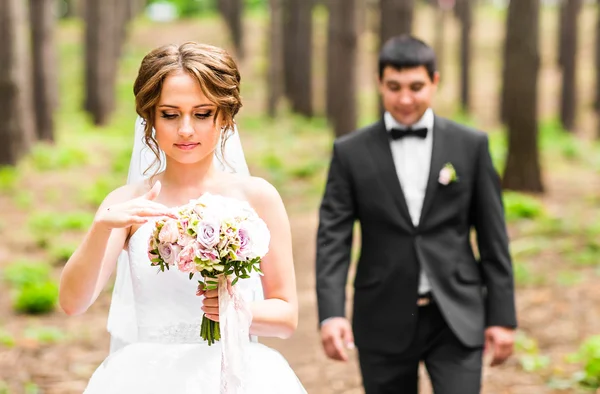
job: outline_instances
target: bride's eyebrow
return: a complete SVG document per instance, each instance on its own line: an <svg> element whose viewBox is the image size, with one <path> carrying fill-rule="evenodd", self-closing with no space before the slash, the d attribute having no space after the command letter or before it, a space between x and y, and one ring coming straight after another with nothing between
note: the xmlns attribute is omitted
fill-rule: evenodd
<svg viewBox="0 0 600 394"><path fill-rule="evenodd" d="M201 108L205 108L214 107L214 104L210 103L204 103L206 104L202 104L192 107L195 109ZM162 104L157 107L161 108L164 107L168 108L179 109L179 107L175 105L166 104Z"/></svg>

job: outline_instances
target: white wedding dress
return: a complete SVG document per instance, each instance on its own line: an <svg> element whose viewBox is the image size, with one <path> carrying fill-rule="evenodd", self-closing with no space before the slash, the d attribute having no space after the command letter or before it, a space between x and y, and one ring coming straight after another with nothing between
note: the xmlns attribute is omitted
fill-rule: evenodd
<svg viewBox="0 0 600 394"><path fill-rule="evenodd" d="M128 248L138 334L138 341L123 348L110 355L96 370L89 382L84 394L172 394L215 394L222 393L220 378L221 364L221 341L209 347L199 336L202 313L202 297L196 296L197 280L189 280L188 275L175 270L157 272L157 267L151 266L147 256L147 244L152 228L150 222L141 226L130 239ZM305 390L285 359L276 351L256 342L249 342L244 348L241 362L243 373L240 377L240 389L225 391L240 394L306 394ZM251 278L237 281L236 288L245 299L252 299L252 294L260 284L260 278L256 275Z"/></svg>

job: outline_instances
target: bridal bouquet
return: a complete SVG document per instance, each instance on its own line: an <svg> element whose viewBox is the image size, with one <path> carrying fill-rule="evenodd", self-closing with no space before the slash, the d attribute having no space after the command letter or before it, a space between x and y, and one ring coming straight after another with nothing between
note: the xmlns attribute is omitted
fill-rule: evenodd
<svg viewBox="0 0 600 394"><path fill-rule="evenodd" d="M270 239L270 233L266 225L246 201L206 193L198 199L192 200L187 204L178 208L178 219L158 220L148 242L148 253L152 266L158 266L162 272L174 267L180 271L189 274L190 281L197 274L204 280L198 280L205 290L216 289L222 285L227 285L227 276L232 278L232 287L240 279L250 278L250 274L253 270L261 274L260 262L267 253ZM221 339L219 322L215 322L203 316L200 335L210 346ZM221 306L221 289L219 295Z"/></svg>

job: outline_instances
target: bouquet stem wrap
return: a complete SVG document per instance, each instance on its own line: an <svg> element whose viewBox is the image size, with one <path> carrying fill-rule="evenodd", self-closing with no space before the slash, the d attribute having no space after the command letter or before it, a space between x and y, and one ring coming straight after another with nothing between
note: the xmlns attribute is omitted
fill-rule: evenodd
<svg viewBox="0 0 600 394"><path fill-rule="evenodd" d="M219 282L218 286L219 300L219 314L221 337L221 379L220 394L244 394L243 376L246 376L244 370L247 365L245 358L245 349L250 343L249 329L252 321L252 314L249 306L236 286L228 286L227 278L223 275L218 275Z"/></svg>

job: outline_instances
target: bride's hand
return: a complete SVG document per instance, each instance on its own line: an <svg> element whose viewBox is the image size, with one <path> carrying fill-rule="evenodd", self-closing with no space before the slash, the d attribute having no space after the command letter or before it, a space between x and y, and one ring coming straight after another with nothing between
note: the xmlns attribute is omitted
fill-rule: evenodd
<svg viewBox="0 0 600 394"><path fill-rule="evenodd" d="M168 207L153 201L160 192L161 184L157 181L151 189L142 196L122 203L113 205L97 213L95 218L95 222L104 227L109 229L120 228L126 228L136 224L142 224L148 221L148 217L159 217L178 218Z"/></svg>
<svg viewBox="0 0 600 394"><path fill-rule="evenodd" d="M216 322L220 321L219 320L219 306L218 289L210 290L204 290L203 285L199 284L196 294L198 296L204 295L202 310L207 318ZM232 281L230 277L228 277L227 285L229 294L232 294Z"/></svg>

